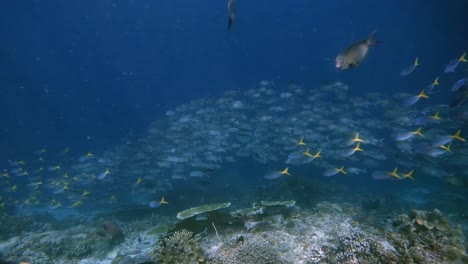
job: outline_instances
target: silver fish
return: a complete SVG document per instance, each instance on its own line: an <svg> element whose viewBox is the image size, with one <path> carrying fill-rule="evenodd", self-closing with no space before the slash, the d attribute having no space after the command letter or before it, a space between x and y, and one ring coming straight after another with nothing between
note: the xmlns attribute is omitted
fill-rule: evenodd
<svg viewBox="0 0 468 264"><path fill-rule="evenodd" d="M373 31L370 35L368 39L360 41L352 45L344 51L345 52L337 56L335 60L336 64L336 68L342 70L347 70L355 67L361 63L361 62L367 55L369 48L376 43L375 35L376 31Z"/></svg>

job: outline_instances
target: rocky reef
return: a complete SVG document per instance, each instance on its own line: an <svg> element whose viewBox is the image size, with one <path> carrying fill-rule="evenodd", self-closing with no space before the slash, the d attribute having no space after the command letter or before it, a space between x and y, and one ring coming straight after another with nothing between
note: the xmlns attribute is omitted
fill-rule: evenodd
<svg viewBox="0 0 468 264"><path fill-rule="evenodd" d="M232 210L230 213L218 214L216 210L205 215L195 214L183 220L155 215L131 221L120 221L112 218L90 219L64 229L56 229L51 225L41 226L37 232L27 231L20 234L15 233L10 237L0 242L0 253L6 260L16 262L25 261L33 263L81 263L141 264L158 263L198 264L203 263L217 264L224 263L348 263L467 263L462 226L453 224L443 213L436 209L431 211L383 212L368 216L364 222L358 222L356 216L360 214L361 207L352 204L323 202L317 204L310 210L304 210L297 206L294 201L254 202L250 208Z"/></svg>
<svg viewBox="0 0 468 264"><path fill-rule="evenodd" d="M198 241L201 237L194 236L192 232L186 230L182 230L176 232L172 235L161 240L154 250L151 253L154 263L165 264L177 264L181 263L190 264L196 264L205 262L205 259L203 251Z"/></svg>

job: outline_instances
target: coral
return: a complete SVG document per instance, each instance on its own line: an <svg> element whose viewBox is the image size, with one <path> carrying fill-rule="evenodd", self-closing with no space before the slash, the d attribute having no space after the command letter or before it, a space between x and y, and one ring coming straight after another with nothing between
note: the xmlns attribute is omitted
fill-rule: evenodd
<svg viewBox="0 0 468 264"><path fill-rule="evenodd" d="M125 240L123 232L119 225L114 221L106 221L103 226L103 228L107 237L109 238L112 245L115 245L120 243L124 241Z"/></svg>
<svg viewBox="0 0 468 264"><path fill-rule="evenodd" d="M442 214L439 210L435 209L431 212L429 212L414 210L410 213L410 218L414 220L417 225L415 225L419 228L423 228L424 227L428 229L433 229L434 227L439 230L441 231L448 230L450 227L449 221Z"/></svg>
<svg viewBox="0 0 468 264"><path fill-rule="evenodd" d="M5 240L15 236L20 235L25 232L31 231L35 231L39 230L42 223L36 223L33 217L27 216L26 217L20 216L16 216L2 215L0 219L1 224L0 227L0 240Z"/></svg>
<svg viewBox="0 0 468 264"><path fill-rule="evenodd" d="M335 250L335 258L333 262L340 263L378 263L377 259L381 256L379 245L374 240L367 238L365 234L356 232L350 234L339 236L337 239L337 246Z"/></svg>
<svg viewBox="0 0 468 264"><path fill-rule="evenodd" d="M248 264L269 263L267 264L288 263L282 259L279 250L272 244L266 240L258 236L240 236L240 237L223 245L211 254L210 258L207 263L210 264L237 264L239 263Z"/></svg>
<svg viewBox="0 0 468 264"><path fill-rule="evenodd" d="M229 207L232 203L218 203L216 204L209 204L191 208L178 213L177 216L178 219L184 219L200 214L220 209Z"/></svg>
<svg viewBox="0 0 468 264"><path fill-rule="evenodd" d="M325 201L326 202L323 202L316 204L315 209L320 216L327 215L333 215L340 214L343 212L341 207L338 204L334 203L333 204Z"/></svg>
<svg viewBox="0 0 468 264"><path fill-rule="evenodd" d="M122 230L118 224L114 221L107 221L105 224L105 228L107 232L107 233L110 237L113 244L117 244L124 241L124 235Z"/></svg>
<svg viewBox="0 0 468 264"><path fill-rule="evenodd" d="M290 201L261 201L261 204L264 206L285 206L290 207L295 205L296 201L292 200L288 200Z"/></svg>
<svg viewBox="0 0 468 264"><path fill-rule="evenodd" d="M441 262L449 260L452 261L463 257L463 233L460 226L456 227L451 226L447 218L438 210L435 209L431 212L414 210L408 215L400 215L393 221L393 225L397 233L389 236L395 245L400 254L404 254L408 258L406 261L419 263L435 261Z"/></svg>
<svg viewBox="0 0 468 264"><path fill-rule="evenodd" d="M199 238L200 237L194 236L192 232L185 230L181 230L173 234L173 235L162 240L159 244L153 251L151 254L156 263L167 264L196 264L205 262L204 255L202 249L198 242Z"/></svg>
<svg viewBox="0 0 468 264"><path fill-rule="evenodd" d="M262 201L259 203L253 203L252 206L253 207L240 209L229 213L234 217L254 217L259 216L265 214L266 211L267 213L267 207L272 207L280 210L274 210L268 209L269 211L268 212L273 214L277 213L280 214L285 213L284 208L294 208L296 201L292 200L288 200L290 201ZM283 207L281 208L276 208L278 207Z"/></svg>
<svg viewBox="0 0 468 264"><path fill-rule="evenodd" d="M42 244L41 243L37 249L37 251L42 251L46 256L51 257L57 257L62 255L65 250L62 244L56 243L53 241L49 241L47 242Z"/></svg>
<svg viewBox="0 0 468 264"><path fill-rule="evenodd" d="M160 224L151 229L147 232L147 235L161 235L165 234L169 231L171 226L167 224Z"/></svg>
<svg viewBox="0 0 468 264"><path fill-rule="evenodd" d="M250 208L245 208L236 210L232 212L230 212L231 216L236 217L248 217L252 216L261 215L264 213L264 209L266 208L259 206L254 206Z"/></svg>
<svg viewBox="0 0 468 264"><path fill-rule="evenodd" d="M90 245L85 241L82 240L77 243L76 243L68 250L67 251L67 258L72 259L78 259L83 258L90 255L92 253L92 249Z"/></svg>

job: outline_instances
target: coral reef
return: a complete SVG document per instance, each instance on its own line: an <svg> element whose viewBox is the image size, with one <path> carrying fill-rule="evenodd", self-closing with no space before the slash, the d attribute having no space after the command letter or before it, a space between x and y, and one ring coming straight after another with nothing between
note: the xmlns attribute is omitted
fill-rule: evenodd
<svg viewBox="0 0 468 264"><path fill-rule="evenodd" d="M395 245L400 254L406 256L405 263L423 263L449 261L454 261L463 257L464 253L463 244L464 238L461 226L452 227L447 219L439 210L435 209L431 212L413 210L409 215L403 214L398 216L393 222L393 226L396 233L388 235L390 239Z"/></svg>
<svg viewBox="0 0 468 264"><path fill-rule="evenodd" d="M125 240L123 232L118 223L114 221L110 220L104 223L103 227L106 235L109 239L112 245L115 245L120 243L124 241Z"/></svg>
<svg viewBox="0 0 468 264"><path fill-rule="evenodd" d="M202 249L198 241L200 237L194 236L192 232L185 230L181 230L176 232L171 236L166 238L159 242L158 246L155 248L151 254L155 262L155 263L168 264L196 264L205 262L204 254Z"/></svg>
<svg viewBox="0 0 468 264"><path fill-rule="evenodd" d="M278 248L273 244L259 236L255 235L242 235L224 244L218 249L210 253L208 264L236 264L240 263L247 264L256 264L263 263L274 264L291 263L282 259Z"/></svg>
<svg viewBox="0 0 468 264"><path fill-rule="evenodd" d="M104 221L103 218L89 218L77 224L71 221L67 228L57 229L56 225L45 224L36 226L38 230L23 233L0 242L0 251L4 260L16 263L23 261L39 264L47 263L68 264L95 264L102 263L125 264L174 263L180 264L223 263L467 263L467 257L464 251L465 242L461 226L454 226L445 215L438 210L428 211L413 210L402 215L400 210L394 212L374 208L365 221L356 221L362 206L345 203L320 202L311 210L302 210L291 202L282 202L254 203L252 207L229 213L217 210L210 212L206 219L193 217L175 222L174 218L152 215L129 222ZM26 216L23 221L17 222L20 227L30 220ZM164 232L169 232L171 236L163 237ZM169 230L181 230L174 233Z"/></svg>

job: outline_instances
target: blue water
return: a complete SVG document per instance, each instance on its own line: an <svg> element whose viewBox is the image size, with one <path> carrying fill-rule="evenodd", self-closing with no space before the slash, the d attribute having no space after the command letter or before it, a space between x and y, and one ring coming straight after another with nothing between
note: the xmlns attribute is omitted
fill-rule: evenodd
<svg viewBox="0 0 468 264"><path fill-rule="evenodd" d="M340 80L350 85L353 93L359 94L368 91L378 91L392 93L399 91L415 91L429 83L441 72L449 60L457 57L467 48L466 25L468 21L466 14L467 2L462 0L448 3L435 0L378 2L374 1L237 1L238 15L231 31L227 33L227 13L225 1L146 1L71 1L62 2L24 1L8 1L1 3L0 44L0 102L2 109L0 113L0 160L27 158L31 151L42 146L68 146L76 150L103 149L131 133L143 134L149 123L165 111L191 99L220 95L225 89L250 89L263 79L275 81L279 85L294 79L312 85L325 81ZM340 72L334 69L334 57L351 43L365 38L376 28L378 39L382 41L359 68L348 72ZM420 57L421 69L402 81L398 71L410 64L416 56ZM445 78L444 84L453 83L459 77L454 74Z"/></svg>
<svg viewBox="0 0 468 264"><path fill-rule="evenodd" d="M172 222L179 211L203 204L231 201L233 211L263 200L294 200L305 213L321 201L353 204L363 214L347 212L351 216L366 217L367 211L375 210L387 215L373 226L383 230L390 218L414 209L431 211L437 207L468 235L467 208L467 142L453 140L453 152L444 152L442 158L415 151L419 143L429 144L438 136L452 135L461 128L463 137L468 138L468 102L455 109L447 108L457 93L450 91L452 84L468 75L468 63L461 62L454 73L443 73L447 64L468 50L468 0L442 1L438 0L388 1L236 0L237 14L229 33L227 0L193 0L7 1L0 2L0 220L7 219L13 224L0 227L0 240L49 228L22 227L22 222L10 217L46 212L57 218L76 216L82 224L89 214L108 213L122 222L152 215L168 216ZM361 64L347 72L336 69L334 58L352 44L367 39L374 30L377 41ZM415 125L395 120L433 115L434 109L441 112L442 122L421 125L425 137L396 143L395 134L416 130ZM396 94L416 95L440 76L440 85L429 100L420 99L415 106L404 108L396 100ZM342 143L357 129L365 139L364 152L350 157L339 156L346 148ZM296 164L285 164L288 155L308 149L313 153L323 147L322 159ZM325 177L323 173L336 167L367 169L364 173ZM413 63L417 56L420 64L409 76L401 77L399 72ZM383 94L380 105L362 100L371 92ZM246 91L259 88L261 80L268 80L261 93L266 98L257 98ZM289 166L292 175L266 180L264 175L276 175ZM339 97L342 93L336 81L350 86L345 99ZM297 120L301 110L308 110L314 116L307 120ZM399 167L400 180L388 176L393 167ZM178 107L196 104L200 108L170 112ZM403 173L415 169L415 181L403 177ZM288 110L274 112L263 99L275 102L270 105ZM12 259L16 253L4 251L0 256ZM358 100L370 107L361 109L354 103ZM287 86L291 83L303 84L299 90ZM307 146L295 144L304 135ZM272 158L260 161L269 150ZM311 90L332 86L337 89L329 90ZM236 95L224 95L226 91L239 91ZM458 120L454 115L464 113L464 118ZM369 143L382 139L383 145ZM159 204L162 196L169 204ZM252 146L262 149L260 155ZM441 150L438 145L428 150ZM192 178L191 173L203 175Z"/></svg>

